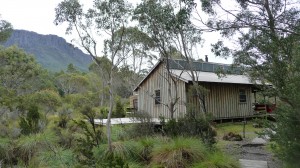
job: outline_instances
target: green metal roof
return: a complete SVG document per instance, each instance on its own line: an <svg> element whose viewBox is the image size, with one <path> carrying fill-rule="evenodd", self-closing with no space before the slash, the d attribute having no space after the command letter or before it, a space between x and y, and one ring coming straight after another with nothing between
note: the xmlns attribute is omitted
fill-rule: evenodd
<svg viewBox="0 0 300 168"><path fill-rule="evenodd" d="M223 64L216 63L206 62L193 61L191 65L192 70L196 71L209 72L222 72L230 74L242 74L241 68L235 67L233 65ZM187 70L191 69L190 68L186 60L181 60L177 59L179 60L169 60L169 63L170 69Z"/></svg>

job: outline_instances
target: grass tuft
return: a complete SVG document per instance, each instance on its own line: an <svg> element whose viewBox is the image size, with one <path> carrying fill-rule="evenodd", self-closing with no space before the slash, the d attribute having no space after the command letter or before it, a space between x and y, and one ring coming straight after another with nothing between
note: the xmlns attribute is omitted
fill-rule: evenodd
<svg viewBox="0 0 300 168"><path fill-rule="evenodd" d="M225 155L221 152L220 151L216 151L214 152L209 154L207 159L203 161L197 163L193 165L193 168L240 168L239 162L234 160L230 157Z"/></svg>
<svg viewBox="0 0 300 168"><path fill-rule="evenodd" d="M152 157L152 162L154 165L171 168L189 167L189 166L192 162L205 160L204 159L207 154L207 150L205 146L201 141L201 140L194 138L188 138L178 137L168 143L163 143L154 147L151 155Z"/></svg>

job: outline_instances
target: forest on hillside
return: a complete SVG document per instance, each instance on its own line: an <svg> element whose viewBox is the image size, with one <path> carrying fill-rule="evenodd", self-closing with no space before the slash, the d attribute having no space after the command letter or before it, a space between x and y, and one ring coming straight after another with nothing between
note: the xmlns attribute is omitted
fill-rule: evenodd
<svg viewBox="0 0 300 168"><path fill-rule="evenodd" d="M52 74L39 65L33 57L16 47L0 48L0 167L166 167L170 168L181 167L239 167L235 160L216 147L216 131L208 113L195 114L189 112L181 119L170 118L167 122L161 117L163 128L155 128L146 115L134 116L141 120L141 124L115 127L111 125L111 118L126 116L125 110L128 105L128 99L137 83L146 75L145 65L157 59L165 61L171 58L179 58L191 63L195 58L195 54L203 39L201 37L204 32L220 32L223 38L211 47L216 56L232 57L235 65L244 67L245 72L254 80L260 80L264 88L264 95L278 96L279 100L276 110L277 119L275 123L266 123L271 133L265 131L271 138L273 150L284 163L286 167L299 167L300 147L299 143L300 135L300 74L300 15L299 2L291 0L248 0L244 1L232 0L235 5L232 9L228 9L223 0L210 0L159 1L153 0L143 1L135 6L123 0L95 0L92 9L85 10L79 0L65 0L58 4L54 23L58 26L67 22L68 26L66 33L78 35L81 46L93 60L88 72L80 72L72 63L63 71ZM12 26L8 21L0 20L0 41L5 41L12 32ZM194 92L199 101L203 101L205 94L200 84L194 80L193 85ZM168 103L171 114L177 98L170 98ZM236 45L232 49L221 40L234 40ZM107 119L106 125L98 125L94 122L96 118ZM206 13L209 19L204 22L199 9ZM103 50L99 51L100 40L104 43ZM130 22L137 23L134 28ZM221 17L224 13L228 17Z"/></svg>

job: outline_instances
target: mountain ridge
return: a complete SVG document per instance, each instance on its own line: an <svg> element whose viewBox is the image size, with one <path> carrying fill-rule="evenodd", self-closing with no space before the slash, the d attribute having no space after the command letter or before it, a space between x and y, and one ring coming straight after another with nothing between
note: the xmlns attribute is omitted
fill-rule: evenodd
<svg viewBox="0 0 300 168"><path fill-rule="evenodd" d="M22 30L14 30L11 35L9 39L2 44L6 47L10 46L15 45L23 49L26 53L31 54L36 58L37 62L41 64L45 68L51 71L56 72L66 69L69 64L72 64L80 70L83 71L88 71L88 67L92 62L91 57L83 52L78 48L69 43L63 38L56 35L48 34L50 35L43 35L32 31Z"/></svg>

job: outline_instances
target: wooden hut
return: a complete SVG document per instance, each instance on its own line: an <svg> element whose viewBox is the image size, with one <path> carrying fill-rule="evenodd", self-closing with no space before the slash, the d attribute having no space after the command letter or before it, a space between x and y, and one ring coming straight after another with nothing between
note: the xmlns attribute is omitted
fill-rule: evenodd
<svg viewBox="0 0 300 168"><path fill-rule="evenodd" d="M176 118L184 116L188 110L193 110L197 109L201 111L200 104L195 95L189 91L193 84L193 81L197 83L207 90L203 98L206 112L211 113L215 119L226 119L247 117L253 115L253 109L254 97L252 93L252 89L255 84L246 75L242 75L240 71L236 68L231 68L231 65L222 64L207 62L194 62L190 64L183 60L173 60L163 61L161 60L153 67L149 73L137 86L134 91L137 93L137 99L138 103L137 108L137 112L147 113L154 118L162 116L169 119L171 116L169 109L171 100L178 100L174 106L174 110L173 117ZM222 77L216 73L218 72L231 72ZM192 73L194 73L194 80L192 80ZM175 83L170 80L176 78Z"/></svg>

